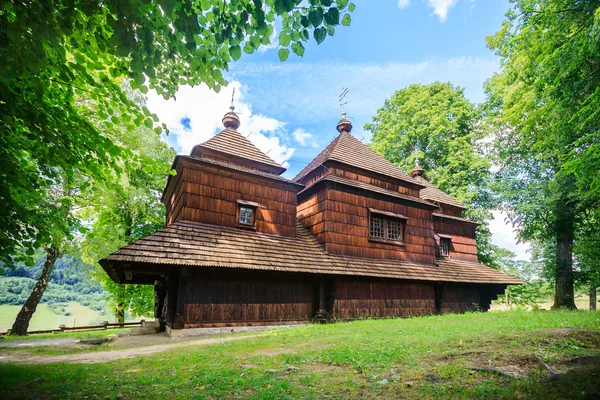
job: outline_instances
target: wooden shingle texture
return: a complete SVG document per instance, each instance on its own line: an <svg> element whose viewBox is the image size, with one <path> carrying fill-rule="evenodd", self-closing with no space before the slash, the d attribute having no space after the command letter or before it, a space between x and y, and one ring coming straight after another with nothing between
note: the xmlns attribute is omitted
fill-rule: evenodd
<svg viewBox="0 0 600 400"><path fill-rule="evenodd" d="M106 267L112 264L139 263L201 267L236 268L256 270L335 275L364 276L413 280L480 283L517 284L521 282L481 264L461 261L440 261L439 265L428 265L390 260L377 260L364 258L329 255L305 227L298 223L296 238L277 236L218 226L187 222L176 222L119 250L99 262Z"/></svg>
<svg viewBox="0 0 600 400"><path fill-rule="evenodd" d="M370 192L396 198L415 203L417 203L430 208L435 208L435 205L428 201L412 196L395 191L384 189L378 186L373 185L335 175L330 174L324 176L318 180L310 187L302 190L299 194L310 190L310 188L320 182L330 182L337 183L342 185L356 188Z"/></svg>
<svg viewBox="0 0 600 400"><path fill-rule="evenodd" d="M415 184L420 184L398 167L387 160L357 139L349 133L344 131L339 135L292 180L298 181L327 161L334 161L391 177Z"/></svg>
<svg viewBox="0 0 600 400"><path fill-rule="evenodd" d="M198 146L213 150L265 164L278 167L282 166L257 148L252 142L235 130L230 128L227 128L207 141Z"/></svg>
<svg viewBox="0 0 600 400"><path fill-rule="evenodd" d="M466 209L465 205L463 204L453 197L447 194L420 176L415 177L415 179L419 183L426 187L420 190L420 196L422 199L431 201L435 203L442 203L450 205L459 208Z"/></svg>

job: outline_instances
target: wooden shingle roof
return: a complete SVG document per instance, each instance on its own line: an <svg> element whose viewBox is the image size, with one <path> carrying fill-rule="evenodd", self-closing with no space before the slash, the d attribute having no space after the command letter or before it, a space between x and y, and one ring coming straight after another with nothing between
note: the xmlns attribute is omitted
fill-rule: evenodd
<svg viewBox="0 0 600 400"><path fill-rule="evenodd" d="M231 128L227 128L207 141L195 147L197 147L210 149L222 153L249 160L255 162L272 166L282 168L280 164L276 162L254 145L251 141L235 130ZM193 156L196 152L196 148L192 152Z"/></svg>
<svg viewBox="0 0 600 400"><path fill-rule="evenodd" d="M108 271L114 268L124 268L123 264L139 263L163 265L176 265L196 267L237 268L254 270L373 277L448 282L461 282L507 284L517 284L521 282L481 264L458 261L440 261L437 266L390 260L380 260L332 255L328 254L307 229L298 223L296 238L276 236L232 228L188 222L176 222L119 250L100 262L110 275L115 276Z"/></svg>
<svg viewBox="0 0 600 400"><path fill-rule="evenodd" d="M421 176L413 178L426 188L420 190L420 196L422 199L431 201L435 203L441 203L464 209L466 209L465 205L463 204L453 197L447 194L429 182Z"/></svg>
<svg viewBox="0 0 600 400"><path fill-rule="evenodd" d="M366 170L398 179L419 185L419 183L398 167L390 162L354 137L350 133L343 131L292 180L298 181L312 171L320 167L320 165L330 160L335 161Z"/></svg>

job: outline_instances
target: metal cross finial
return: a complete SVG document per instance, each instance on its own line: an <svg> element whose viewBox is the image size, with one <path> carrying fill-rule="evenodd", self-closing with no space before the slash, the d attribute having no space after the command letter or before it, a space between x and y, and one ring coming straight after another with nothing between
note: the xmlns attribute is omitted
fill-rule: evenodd
<svg viewBox="0 0 600 400"><path fill-rule="evenodd" d="M234 103L235 87L233 89L231 101L231 105L230 108L231 112L233 112L235 108L233 103Z"/></svg>
<svg viewBox="0 0 600 400"><path fill-rule="evenodd" d="M348 94L348 90L347 88L343 88L342 92L339 97L340 105L342 108L342 117L345 118L346 116L345 106L347 103L348 102L343 100L345 100L345 96Z"/></svg>

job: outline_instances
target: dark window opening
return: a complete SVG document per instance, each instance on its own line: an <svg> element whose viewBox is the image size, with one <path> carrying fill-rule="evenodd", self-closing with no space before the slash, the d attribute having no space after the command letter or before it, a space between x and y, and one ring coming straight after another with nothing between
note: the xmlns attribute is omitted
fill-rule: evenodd
<svg viewBox="0 0 600 400"><path fill-rule="evenodd" d="M447 238L440 238L439 253L440 256L444 257L448 257L450 254L451 239Z"/></svg>
<svg viewBox="0 0 600 400"><path fill-rule="evenodd" d="M369 235L371 238L392 240L402 242L404 239L404 226L405 222L404 220L374 213L370 213Z"/></svg>

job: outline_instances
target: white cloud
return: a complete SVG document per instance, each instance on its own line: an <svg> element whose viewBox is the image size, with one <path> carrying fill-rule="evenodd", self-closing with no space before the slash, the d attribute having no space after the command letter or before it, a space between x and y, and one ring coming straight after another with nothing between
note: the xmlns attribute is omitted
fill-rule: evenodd
<svg viewBox="0 0 600 400"><path fill-rule="evenodd" d="M439 17L440 22L444 22L446 21L449 9L456 5L458 2L458 0L428 0L428 6L434 9L433 13Z"/></svg>
<svg viewBox="0 0 600 400"><path fill-rule="evenodd" d="M409 6L410 4L410 0L398 0L398 8L403 9Z"/></svg>
<svg viewBox="0 0 600 400"><path fill-rule="evenodd" d="M292 134L293 136L296 140L301 146L307 146L318 147L318 145L315 140L314 136L310 133L301 128L297 128Z"/></svg>
<svg viewBox="0 0 600 400"><path fill-rule="evenodd" d="M497 210L492 211L493 218L489 223L489 227L492 234L492 243L499 246L510 250L515 253L517 259L526 260L530 260L530 246L525 243L517 243L517 237L511 223L507 221L507 215L503 211Z"/></svg>
<svg viewBox="0 0 600 400"><path fill-rule="evenodd" d="M180 154L189 154L193 146L209 139L224 128L221 121L225 113L229 111L232 90L235 88L234 106L242 124L238 131L245 136L262 151L266 153L274 160L287 168L287 160L294 154L294 149L286 144L287 134L284 123L276 119L257 114L253 114L251 105L244 101L243 93L244 89L240 82L232 81L227 87L223 87L219 93L215 93L205 85L200 85L195 87L185 86L180 87L175 99L165 100L154 92L150 92L147 104L148 108L157 115L162 122L166 123L171 133L175 135Z"/></svg>

